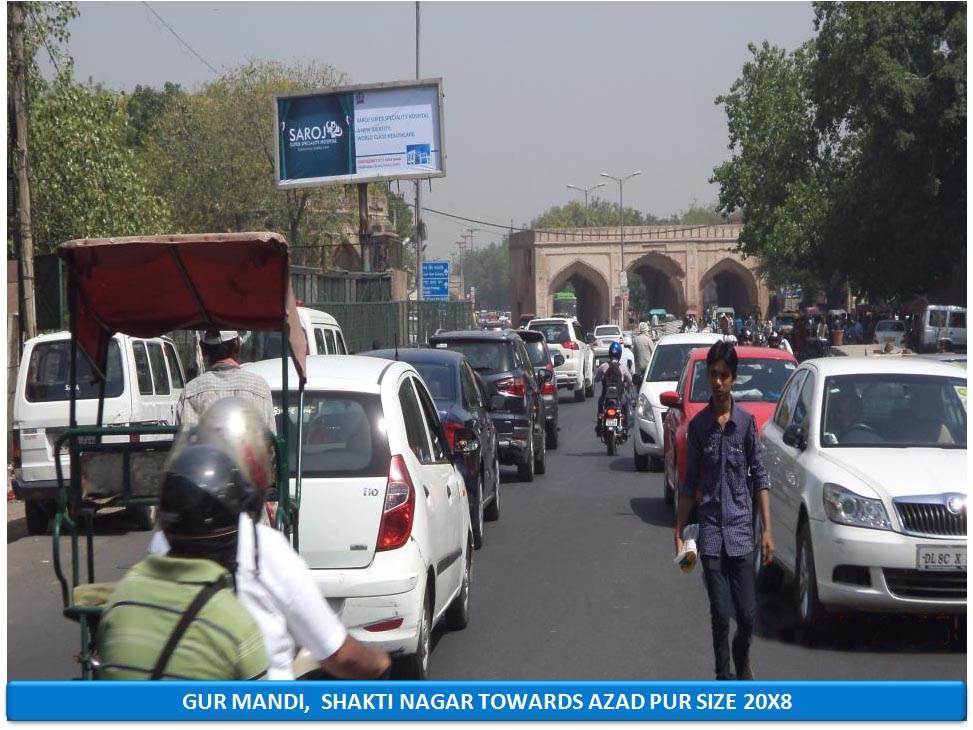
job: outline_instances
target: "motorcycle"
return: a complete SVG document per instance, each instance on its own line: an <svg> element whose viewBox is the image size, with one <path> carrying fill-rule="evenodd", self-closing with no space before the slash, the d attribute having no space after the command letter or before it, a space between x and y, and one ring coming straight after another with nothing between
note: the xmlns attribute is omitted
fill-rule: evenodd
<svg viewBox="0 0 973 730"><path fill-rule="evenodd" d="M621 387L614 385L609 385L606 389L603 406L598 415L600 437L607 448L607 455L614 456L618 445L625 442L628 438L627 414L622 406Z"/></svg>

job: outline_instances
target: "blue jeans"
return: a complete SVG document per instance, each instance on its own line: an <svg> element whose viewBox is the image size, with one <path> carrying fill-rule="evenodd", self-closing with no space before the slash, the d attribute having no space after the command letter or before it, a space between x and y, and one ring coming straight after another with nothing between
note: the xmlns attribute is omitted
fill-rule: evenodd
<svg viewBox="0 0 973 730"><path fill-rule="evenodd" d="M756 612L755 579L752 553L737 557L727 556L724 548L720 557L700 556L710 604L711 624L715 661L715 673L718 680L735 678L730 670L729 619L735 609L737 626L732 645L732 656L738 677L748 665Z"/></svg>

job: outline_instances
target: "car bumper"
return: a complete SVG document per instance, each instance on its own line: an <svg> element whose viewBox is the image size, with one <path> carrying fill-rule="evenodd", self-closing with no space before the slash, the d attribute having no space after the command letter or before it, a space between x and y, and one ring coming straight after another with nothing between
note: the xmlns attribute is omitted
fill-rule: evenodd
<svg viewBox="0 0 973 730"><path fill-rule="evenodd" d="M966 613L966 571L918 571L916 567L918 545L950 546L968 544L965 537L939 538L912 537L896 532L852 527L828 522L811 520L811 526L819 599L827 607L870 612L917 613ZM870 585L858 585L834 580L834 569L838 566L860 566L866 568Z"/></svg>
<svg viewBox="0 0 973 730"><path fill-rule="evenodd" d="M570 360L565 353L566 363L555 369L556 384L558 388L575 388L580 386L583 381L584 364L580 354L572 352Z"/></svg>
<svg viewBox="0 0 973 730"><path fill-rule="evenodd" d="M12 479L12 484L15 496L21 500L53 501L57 498L58 486L58 480L46 480L30 481L26 482L16 477Z"/></svg>
<svg viewBox="0 0 973 730"><path fill-rule="evenodd" d="M528 453L528 439L530 435L530 422L526 417L507 414L494 421L497 432L497 447L500 462L505 465L521 463Z"/></svg>
<svg viewBox="0 0 973 730"><path fill-rule="evenodd" d="M544 406L545 420L547 424L555 424L557 421L557 415L558 401L556 395L544 395L542 398L544 402Z"/></svg>
<svg viewBox="0 0 973 730"><path fill-rule="evenodd" d="M664 439L661 425L664 413L663 409L653 409L654 421L640 417L636 417L637 429L635 429L634 444L635 452L640 455L648 455L656 457L662 457L664 453Z"/></svg>
<svg viewBox="0 0 973 730"><path fill-rule="evenodd" d="M413 539L398 550L376 553L371 565L363 569L330 570L312 569L311 574L318 588L349 633L357 640L396 655L416 653L418 639L418 628L428 567ZM395 629L377 632L366 630L366 626L402 617L402 624Z"/></svg>

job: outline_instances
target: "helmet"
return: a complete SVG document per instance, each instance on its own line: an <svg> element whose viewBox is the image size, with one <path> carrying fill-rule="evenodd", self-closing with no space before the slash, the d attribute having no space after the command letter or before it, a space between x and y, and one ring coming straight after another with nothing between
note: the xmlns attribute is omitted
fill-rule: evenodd
<svg viewBox="0 0 973 730"><path fill-rule="evenodd" d="M620 342L615 341L610 344L608 353L610 359L620 360L622 355L622 346Z"/></svg>
<svg viewBox="0 0 973 730"><path fill-rule="evenodd" d="M188 443L210 443L223 450L233 458L248 482L258 489L265 490L276 482L274 450L272 441L273 437L252 403L238 396L217 400L202 414L196 427L185 436Z"/></svg>
<svg viewBox="0 0 973 730"><path fill-rule="evenodd" d="M744 343L753 341L753 336L752 332L748 329L744 329L741 333L740 338L740 342Z"/></svg>
<svg viewBox="0 0 973 730"><path fill-rule="evenodd" d="M237 535L240 513L246 509L255 491L244 478L240 470L228 454L211 444L190 444L172 456L167 466L160 494L159 520L170 544L195 548L214 553L233 546Z"/></svg>
<svg viewBox="0 0 973 730"><path fill-rule="evenodd" d="M768 336L768 345L772 347L778 347L781 341L781 337L779 333L773 330Z"/></svg>

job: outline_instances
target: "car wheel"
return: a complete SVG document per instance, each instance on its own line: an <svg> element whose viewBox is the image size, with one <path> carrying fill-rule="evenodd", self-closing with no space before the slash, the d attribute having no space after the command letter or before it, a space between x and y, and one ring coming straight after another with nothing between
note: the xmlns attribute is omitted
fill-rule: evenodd
<svg viewBox="0 0 973 730"><path fill-rule="evenodd" d="M157 509L151 505L129 505L125 510L126 517L135 531L148 531L153 528Z"/></svg>
<svg viewBox="0 0 973 730"><path fill-rule="evenodd" d="M659 457L651 456L649 458L649 470L654 472L658 472L663 471L663 459Z"/></svg>
<svg viewBox="0 0 973 730"><path fill-rule="evenodd" d="M528 452L525 456L524 461L518 465L518 476L521 481L531 482L534 481L535 471L534 448L534 436L533 438L532 428L528 440Z"/></svg>
<svg viewBox="0 0 973 730"><path fill-rule="evenodd" d="M452 631L464 630L468 625L470 617L470 601L473 553L468 545L463 577L460 591L448 608L445 615L445 620L447 628Z"/></svg>
<svg viewBox="0 0 973 730"><path fill-rule="evenodd" d="M577 403L582 402L586 399L584 383L582 378L582 384L574 390L574 401Z"/></svg>
<svg viewBox="0 0 973 730"><path fill-rule="evenodd" d="M535 474L542 475L546 473L546 437L544 433L544 422L542 421L540 426L541 432L540 436L535 438L535 440L540 446L535 456Z"/></svg>
<svg viewBox="0 0 973 730"><path fill-rule="evenodd" d="M634 458L635 466L638 471L647 471L649 467L649 459L648 455L642 455L635 451L634 452Z"/></svg>
<svg viewBox="0 0 973 730"><path fill-rule="evenodd" d="M555 450L558 448L559 435L557 418L545 429L546 446L548 449Z"/></svg>
<svg viewBox="0 0 973 730"><path fill-rule="evenodd" d="M485 509L484 514L486 520L490 521L494 521L498 519L500 515L500 490L499 467L499 461L495 459L494 468L494 495L493 499Z"/></svg>
<svg viewBox="0 0 973 730"><path fill-rule="evenodd" d="M753 555L754 565L755 585L758 591L768 593L774 593L780 590L783 580L783 574L779 565L773 562L768 565L763 565L762 536L762 520L759 514L755 517L754 533L755 547Z"/></svg>
<svg viewBox="0 0 973 730"><path fill-rule="evenodd" d="M594 397L594 385L592 380L588 380L584 390L586 397Z"/></svg>
<svg viewBox="0 0 973 730"><path fill-rule="evenodd" d="M415 653L404 657L395 662L396 678L416 680L424 680L428 679L429 660L431 649L432 619L432 606L430 593L427 587L423 600L419 622L417 649Z"/></svg>
<svg viewBox="0 0 973 730"><path fill-rule="evenodd" d="M481 470L476 487L475 495L471 495L475 500L475 504L471 505L471 527L473 534L473 544L475 549L479 549L483 546L484 528L484 512L483 475Z"/></svg>
<svg viewBox="0 0 973 730"><path fill-rule="evenodd" d="M25 511L26 523L28 535L41 535L47 532L50 514L45 503L33 500L27 500L25 503Z"/></svg>
<svg viewBox="0 0 973 730"><path fill-rule="evenodd" d="M816 576L814 564L812 541L809 528L806 522L801 527L798 534L797 565L798 617L800 627L806 632L806 636L811 636L816 629L820 628L824 615L824 608L820 603L818 599Z"/></svg>

